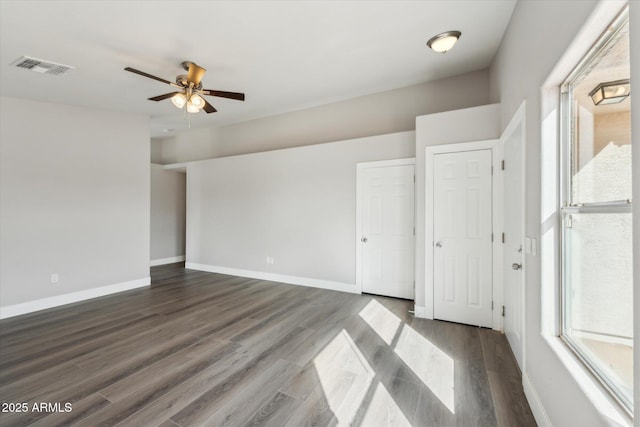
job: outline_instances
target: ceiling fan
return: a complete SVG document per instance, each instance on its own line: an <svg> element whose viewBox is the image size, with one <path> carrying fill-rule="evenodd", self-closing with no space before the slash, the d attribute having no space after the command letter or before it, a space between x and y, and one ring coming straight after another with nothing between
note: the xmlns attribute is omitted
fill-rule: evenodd
<svg viewBox="0 0 640 427"><path fill-rule="evenodd" d="M213 113L217 111L210 103L205 100L202 96L213 96L237 100L244 101L245 97L244 93L222 91L207 89L203 89L201 80L207 70L199 66L193 62L189 61L184 61L181 65L187 71L187 75L177 75L175 83L152 75L130 67L123 68L127 71L168 84L180 90L169 93L149 98L148 99L154 101L161 101L170 98L174 105L181 109L186 106L187 113L198 113L201 109L208 113Z"/></svg>

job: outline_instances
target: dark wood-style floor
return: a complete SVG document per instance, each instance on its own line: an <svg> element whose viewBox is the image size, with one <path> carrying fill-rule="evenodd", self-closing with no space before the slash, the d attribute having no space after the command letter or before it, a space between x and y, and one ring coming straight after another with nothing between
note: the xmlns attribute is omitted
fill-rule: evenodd
<svg viewBox="0 0 640 427"><path fill-rule="evenodd" d="M27 412L0 413L0 425L56 425L269 426L403 425L426 426L530 426L536 425L522 391L520 374L503 335L493 331L445 322L416 319L408 311L413 305L407 301L364 295L356 295L188 270L178 264L152 268L152 287L0 321L0 403L27 403ZM33 411L33 405L45 402L60 405ZM72 410L65 413L65 404L70 402Z"/></svg>

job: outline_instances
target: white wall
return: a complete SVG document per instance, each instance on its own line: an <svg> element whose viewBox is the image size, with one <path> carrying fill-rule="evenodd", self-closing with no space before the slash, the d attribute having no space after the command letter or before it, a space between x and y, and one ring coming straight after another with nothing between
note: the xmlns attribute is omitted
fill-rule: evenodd
<svg viewBox="0 0 640 427"><path fill-rule="evenodd" d="M487 104L489 100L489 74L487 69L449 78L364 96L330 104L218 128L192 129L164 139L162 163L166 164L266 151L406 131L415 130L415 116Z"/></svg>
<svg viewBox="0 0 640 427"><path fill-rule="evenodd" d="M2 97L0 101L0 230L1 235L0 300L3 308L39 299L133 281L149 280L149 122L145 116L118 113ZM51 284L51 273L59 273L59 283Z"/></svg>
<svg viewBox="0 0 640 427"><path fill-rule="evenodd" d="M416 289L415 304L419 311L428 305L433 307L433 295L425 295L425 209L430 208L425 205L425 175L431 171L425 171L425 151L427 146L487 140L499 138L500 128L499 124L500 104L488 105L421 116L416 118L416 260L415 267Z"/></svg>
<svg viewBox="0 0 640 427"><path fill-rule="evenodd" d="M355 291L356 205L356 163L361 162L414 157L415 133L411 131L366 138L189 163L187 173L187 263L274 274L298 278L326 281L335 288ZM266 264L266 256L274 257L274 264Z"/></svg>
<svg viewBox="0 0 640 427"><path fill-rule="evenodd" d="M632 163L637 166L632 170L632 197L635 202L633 218L633 227L634 285L634 331L640 331L640 294L637 290L640 279L640 257L640 217L638 205L640 201L640 166L640 149L632 149ZM640 5L636 2L630 6L631 31L630 36L631 68L631 78L636 82L640 81ZM635 108L631 110L632 136L632 145L640 148L640 108ZM640 369L635 368L634 373L634 401L635 414L640 414ZM640 91L635 90L631 95L631 103L635 106L640 105ZM634 351L634 367L640 367L640 351ZM634 348L638 350L640 341L640 334L635 332ZM636 416L636 425L640 424L640 416Z"/></svg>
<svg viewBox="0 0 640 427"><path fill-rule="evenodd" d="M592 12L601 10L596 1L569 1L547 2L521 1L517 4L510 23L491 69L492 100L501 102L502 128L506 126L522 101L526 99L526 223L525 232L540 242L542 222L548 219L541 216L541 166L543 128L545 138L555 138L555 125L558 111L549 111L541 96L543 86L557 66L566 68L566 64L558 64L568 49L586 51L594 40L573 41L586 23L599 33L610 20L592 18ZM543 419L540 409L545 411L551 423L557 426L579 425L584 427L608 425L615 419L602 414L606 407L598 397L597 387L588 387L583 380L589 376L570 369L569 359L564 357L543 334L543 322L545 329L552 327L554 311L544 311L543 298L553 300L555 292L553 273L542 281L540 256L527 254L524 261L526 278L525 300L526 346L526 361L524 369L525 387L529 383L528 396L540 423ZM637 11L632 13L630 34L640 33L640 22ZM636 245L634 249L634 265L640 265L638 239L636 226ZM638 64L640 49L632 48L631 52L634 65ZM621 2L607 2L609 8L618 6ZM638 146L638 132L634 131L633 139ZM637 195L638 177L636 173L634 189ZM637 3L631 2L632 10L640 7ZM640 311L636 309L636 328ZM551 187L545 185L545 191L553 191ZM633 156L638 159L636 149ZM637 270L634 276L638 282ZM580 58L572 58L573 63ZM640 389L636 380L636 390ZM550 95L557 100L555 93Z"/></svg>
<svg viewBox="0 0 640 427"><path fill-rule="evenodd" d="M155 264L185 256L186 195L186 174L164 169L163 165L151 164L151 189L150 246L150 255L152 264Z"/></svg>

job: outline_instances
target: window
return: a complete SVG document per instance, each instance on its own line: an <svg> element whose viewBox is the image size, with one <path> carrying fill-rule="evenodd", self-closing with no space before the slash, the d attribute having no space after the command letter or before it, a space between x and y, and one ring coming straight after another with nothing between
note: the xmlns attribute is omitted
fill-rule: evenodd
<svg viewBox="0 0 640 427"><path fill-rule="evenodd" d="M562 338L595 375L631 413L633 405L633 324L631 178L631 134L629 84L630 73L629 52L628 17L626 9L565 81L562 86L562 169L561 178L562 260Z"/></svg>

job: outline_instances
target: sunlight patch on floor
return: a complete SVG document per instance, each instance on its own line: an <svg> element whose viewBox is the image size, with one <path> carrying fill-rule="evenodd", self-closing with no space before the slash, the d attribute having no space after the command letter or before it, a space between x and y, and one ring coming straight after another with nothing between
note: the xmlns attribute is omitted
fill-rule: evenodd
<svg viewBox="0 0 640 427"><path fill-rule="evenodd" d="M383 340L387 345L391 345L397 331L401 324L401 320L394 314L376 300L371 300L359 313L359 315Z"/></svg>
<svg viewBox="0 0 640 427"><path fill-rule="evenodd" d="M451 413L455 413L454 360L439 348L408 325L403 323L398 317L376 300L371 300L359 314L362 319L374 330L387 345L391 345L400 327L401 328L398 339L394 347L394 352L433 393L447 408Z"/></svg>
<svg viewBox="0 0 640 427"><path fill-rule="evenodd" d="M375 375L374 371L370 366L347 331L343 330L314 358L314 364L328 405L338 421L338 425L349 425L353 422L358 410L362 404Z"/></svg>
<svg viewBox="0 0 640 427"><path fill-rule="evenodd" d="M454 360L448 355L426 338L421 335L405 323L402 328L394 349L395 352L414 373L448 409L451 413L455 413L454 392L455 394Z"/></svg>
<svg viewBox="0 0 640 427"><path fill-rule="evenodd" d="M373 397L368 407L361 425L364 426L405 426L410 427L411 424L382 383L378 383L375 390Z"/></svg>

